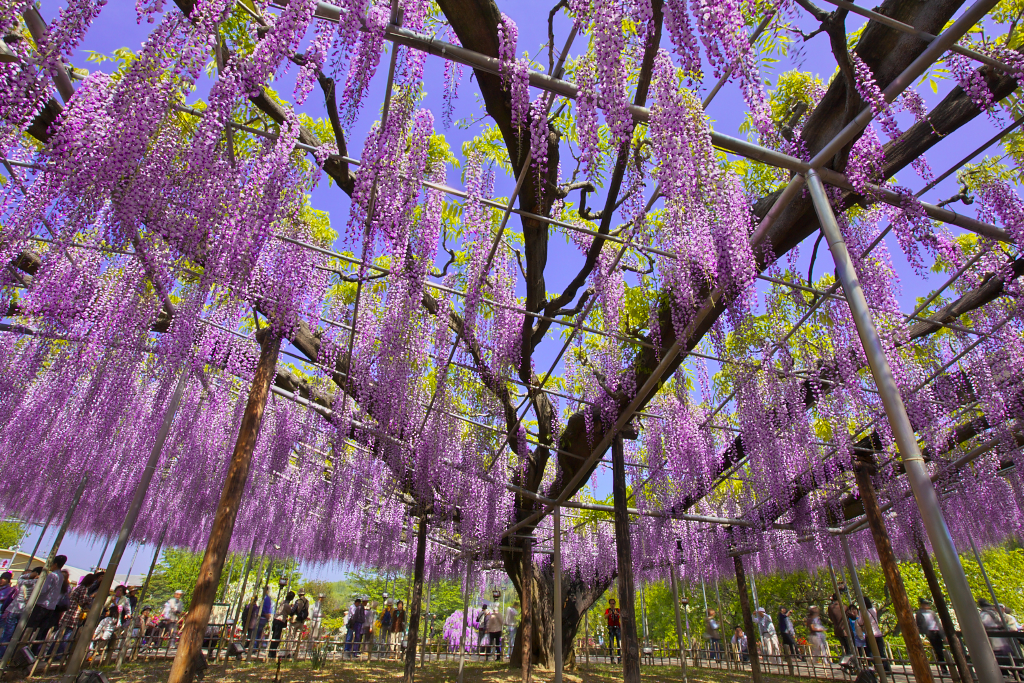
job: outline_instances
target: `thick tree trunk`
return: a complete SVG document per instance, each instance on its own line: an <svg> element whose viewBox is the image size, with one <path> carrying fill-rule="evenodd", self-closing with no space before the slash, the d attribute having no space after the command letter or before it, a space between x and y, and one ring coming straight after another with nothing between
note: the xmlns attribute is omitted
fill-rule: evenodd
<svg viewBox="0 0 1024 683"><path fill-rule="evenodd" d="M942 586L933 565L932 561L922 540L918 537L916 545L916 552L931 593L936 611L939 616L943 629L947 637L947 641L955 663L955 670L958 674L960 681L970 683L973 679L965 654L952 619L942 590Z"/></svg>
<svg viewBox="0 0 1024 683"><path fill-rule="evenodd" d="M417 541L414 570L414 576L409 618L405 667L405 683L412 683L414 678L421 611L427 532L427 516L425 511L420 518Z"/></svg>
<svg viewBox="0 0 1024 683"><path fill-rule="evenodd" d="M536 593L533 589L533 583L532 538L527 537L522 544L522 564L524 573L521 592L522 596L521 603L522 607L521 622L517 645L520 650L520 662L523 683L528 683L531 679L533 628L535 622L532 598Z"/></svg>
<svg viewBox="0 0 1024 683"><path fill-rule="evenodd" d="M751 666L751 671L753 683L761 683L762 679L761 674L759 658L757 650L758 633L754 626L743 563L741 555L735 555L734 562L737 585L745 630L748 642L748 653Z"/></svg>
<svg viewBox="0 0 1024 683"><path fill-rule="evenodd" d="M275 376L281 339L267 327L256 334L262 348L234 450L214 520L212 529L168 681L168 683L191 683L202 658L201 648L203 635L209 619L244 489L246 484L253 454L255 449L270 386Z"/></svg>
<svg viewBox="0 0 1024 683"><path fill-rule="evenodd" d="M624 451L621 433L617 434L613 441L612 449L613 471L613 497L614 507L620 613L623 678L624 683L640 683L640 655L635 613L635 592L632 568L631 532L627 508L627 496L625 478Z"/></svg>
<svg viewBox="0 0 1024 683"><path fill-rule="evenodd" d="M872 465L861 462L855 466L856 478L866 516L880 560L887 587L889 591L906 646L914 675L918 683L932 683L933 679L929 663L921 641L914 614L911 610L906 592L871 479Z"/></svg>
<svg viewBox="0 0 1024 683"><path fill-rule="evenodd" d="M587 583L572 574L563 574L563 586L562 632L564 669L571 672L576 666L575 638L579 631L585 614L605 592L612 583L612 579L596 579ZM554 669L553 625L553 572L550 565L542 568L535 564L532 569L532 578L530 607L533 617L531 665L545 669ZM508 573L520 597L521 602L525 605L522 588L521 563L507 566ZM522 628L517 633L510 660L511 667L517 668L522 666Z"/></svg>

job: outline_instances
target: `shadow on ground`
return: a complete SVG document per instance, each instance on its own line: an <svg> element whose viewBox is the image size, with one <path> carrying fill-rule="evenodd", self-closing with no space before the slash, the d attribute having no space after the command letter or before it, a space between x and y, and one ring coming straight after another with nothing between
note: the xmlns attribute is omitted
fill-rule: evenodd
<svg viewBox="0 0 1024 683"><path fill-rule="evenodd" d="M278 683L313 683L319 681L330 681L338 683L372 683L401 681L403 676L403 664L394 662L350 663L332 662L318 669L306 662L282 664ZM272 683L277 673L277 666L270 664L231 663L212 666L206 671L205 683ZM111 683L163 683L168 677L170 662L126 665L120 673L103 668ZM517 683L522 680L520 671L495 664L467 663L464 679L465 683ZM563 679L566 683L611 683L622 680L621 667L609 665L591 665L573 672L566 672ZM428 663L424 667L416 669L416 683L456 683L458 672L458 663ZM712 671L691 668L688 672L687 683L750 683L750 674ZM683 683L682 672L672 666L642 667L642 680L670 683ZM553 671L536 670L533 679L538 683L553 682ZM765 683L790 683L799 679L777 676L764 676Z"/></svg>

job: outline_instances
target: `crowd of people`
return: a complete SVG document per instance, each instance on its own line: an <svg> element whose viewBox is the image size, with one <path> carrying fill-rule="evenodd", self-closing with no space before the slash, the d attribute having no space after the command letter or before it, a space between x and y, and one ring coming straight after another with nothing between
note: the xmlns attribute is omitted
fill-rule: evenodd
<svg viewBox="0 0 1024 683"><path fill-rule="evenodd" d="M869 647L869 632L874 639L885 670L891 672L891 663L878 613L870 598L865 598L866 615L853 603L843 606L838 595L833 594L825 611L814 605L809 607L803 622L806 632L806 649L800 647L792 611L783 605L777 613L777 627L764 607L758 607L752 619L759 636L758 653L778 662L784 655L825 665L832 660L828 636L829 630L841 649L844 656L873 657L873 648ZM948 636L930 598L921 597L915 616L919 634L927 640L933 652L936 664L943 673L948 673L947 658ZM990 632L1023 631L1009 607L1001 605L997 608L988 600L978 599L978 605L985 628ZM704 638L709 659L722 660L724 652L723 626L714 609L707 609L704 621ZM1014 666L1014 657L1020 658L1016 650L1015 639L992 635L990 639L997 658L1005 669ZM728 643L732 655L739 661L749 661L750 638L741 626L736 626ZM618 610L614 610L614 600L611 604L608 617L609 647L619 632ZM610 648L610 653L614 660L616 650Z"/></svg>
<svg viewBox="0 0 1024 683"><path fill-rule="evenodd" d="M101 610L102 617L91 637L93 650L112 651L123 634L152 639L166 638L176 630L184 610L179 589L156 615L150 606L139 606L138 588L119 585L104 599L97 595L105 572L101 569L85 575L72 587L69 572L65 567L67 556L57 555L46 570L41 566L25 569L16 580L10 570L0 575L0 654L5 652L29 603L37 583L41 581L36 602L29 615L20 640L33 656L66 653L79 633L89 611L95 608Z"/></svg>

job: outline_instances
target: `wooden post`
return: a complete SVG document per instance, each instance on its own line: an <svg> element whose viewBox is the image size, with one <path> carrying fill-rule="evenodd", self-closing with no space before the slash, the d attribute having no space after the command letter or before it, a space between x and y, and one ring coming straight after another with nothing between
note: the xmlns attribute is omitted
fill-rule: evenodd
<svg viewBox="0 0 1024 683"><path fill-rule="evenodd" d="M152 561L145 580L138 597L138 604L140 608L144 605L151 579L156 567L168 527L168 523L165 523L164 527L158 539ZM132 650L132 657L135 658L145 636L144 627L140 632L140 636L136 641ZM121 648L118 658L116 670L120 671L125 657L127 648Z"/></svg>
<svg viewBox="0 0 1024 683"><path fill-rule="evenodd" d="M427 535L427 515L425 511L420 515L414 569L414 576L408 628L405 668L405 683L413 683L416 661L416 653L419 636L419 624L420 620Z"/></svg>
<svg viewBox="0 0 1024 683"><path fill-rule="evenodd" d="M522 610L519 636L521 640L522 679L523 683L530 683L532 675L532 659L531 655L532 645L532 582L533 578L532 563L532 537L523 538L522 551Z"/></svg>
<svg viewBox="0 0 1024 683"><path fill-rule="evenodd" d="M244 489L247 481L253 453L257 442L270 387L276 373L276 365L281 343L281 338L268 327L256 332L261 352L234 450L214 519L209 539L169 677L167 683L192 683L197 662L200 657L203 635L209 619Z"/></svg>
<svg viewBox="0 0 1024 683"><path fill-rule="evenodd" d="M885 524L877 499L871 477L873 465L861 462L857 463L854 469L859 491L866 516L880 560L886 584L893 602L894 609L907 649L913 673L918 683L932 683L933 678L930 666L922 644L914 613L910 610L910 605Z"/></svg>
<svg viewBox="0 0 1024 683"><path fill-rule="evenodd" d="M229 619L233 616L236 628L237 627L245 604L245 596L254 557L255 546L258 540L255 535L253 541L243 572L243 579L237 603L233 615L229 615ZM247 628L245 624L241 624L241 638L244 639ZM259 576L257 574L257 583Z"/></svg>
<svg viewBox="0 0 1024 683"><path fill-rule="evenodd" d="M953 683L972 681L972 674L949 611L941 585L930 556L922 541L919 537L916 542L916 552L931 593L934 605L946 636L948 645L953 657L956 672L959 676L959 680Z"/></svg>
<svg viewBox="0 0 1024 683"><path fill-rule="evenodd" d="M626 489L623 440L621 434L616 434L612 444L613 478L613 492L620 612L623 683L640 683L640 655L635 612L635 590L632 565L630 526L627 509L627 494Z"/></svg>
<svg viewBox="0 0 1024 683"><path fill-rule="evenodd" d="M762 683L759 657L757 650L757 634L755 630L742 559L741 555L734 555L734 563L738 592L743 619L748 641L748 655L751 665L751 674L753 683Z"/></svg>
<svg viewBox="0 0 1024 683"><path fill-rule="evenodd" d="M470 597L470 580L472 565L472 557L467 556L466 560L467 564L462 628L459 639L459 647L460 651L459 664L457 683L463 683L464 670L466 650L466 633L468 626L468 613Z"/></svg>

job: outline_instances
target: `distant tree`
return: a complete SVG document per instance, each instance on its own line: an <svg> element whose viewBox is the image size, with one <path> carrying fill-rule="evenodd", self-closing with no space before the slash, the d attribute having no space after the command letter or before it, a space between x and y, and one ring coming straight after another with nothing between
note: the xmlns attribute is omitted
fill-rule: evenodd
<svg viewBox="0 0 1024 683"><path fill-rule="evenodd" d="M18 522L0 522L0 548L11 548L20 543L26 533L24 525Z"/></svg>

